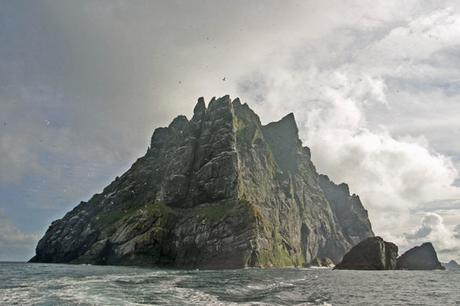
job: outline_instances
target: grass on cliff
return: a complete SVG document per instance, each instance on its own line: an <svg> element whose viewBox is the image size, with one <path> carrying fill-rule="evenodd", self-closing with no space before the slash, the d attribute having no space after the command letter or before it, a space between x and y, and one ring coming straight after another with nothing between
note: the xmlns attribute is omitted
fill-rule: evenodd
<svg viewBox="0 0 460 306"><path fill-rule="evenodd" d="M258 228L259 234L267 238L270 243L268 248L264 248L259 250L257 258L257 265L264 267L279 267L294 266L298 267L304 265L305 261L302 255L299 251L295 252L289 252L286 246L286 244L277 227L266 219L263 214L261 209L257 206L244 199L239 202L249 208L250 216L256 220Z"/></svg>
<svg viewBox="0 0 460 306"><path fill-rule="evenodd" d="M107 228L114 227L122 220L127 220L132 216L138 213L142 213L142 215L150 217L164 217L177 215L178 216L200 216L212 221L220 220L228 216L238 215L241 211L241 207L230 202L225 203L219 203L203 206L199 206L191 208L177 208L171 207L163 203L148 204L143 206L134 206L127 208L120 208L100 213L96 216L96 223L98 226Z"/></svg>
<svg viewBox="0 0 460 306"><path fill-rule="evenodd" d="M274 231L274 236L271 242L271 249L264 249L259 252L258 260L259 265L266 267L276 267L297 266L295 267L303 266L304 262L303 256L299 253L290 254L286 248L284 244L283 239L279 233L280 232Z"/></svg>
<svg viewBox="0 0 460 306"><path fill-rule="evenodd" d="M155 216L165 216L169 214L174 212L174 210L168 206L162 203L155 203L142 206L134 206L126 208L120 208L101 213L96 216L96 223L100 226L107 226L109 227L117 223L122 220L126 220L136 213L145 210L147 215L152 217Z"/></svg>
<svg viewBox="0 0 460 306"><path fill-rule="evenodd" d="M138 209L130 208L128 209L118 209L100 213L96 217L96 223L101 226L114 224L115 223L127 216L133 215L131 214Z"/></svg>
<svg viewBox="0 0 460 306"><path fill-rule="evenodd" d="M209 220L213 221L220 220L226 217L231 216L239 215L243 212L241 211L242 205L239 205L233 202L223 202L205 206L199 206L191 209L190 213L201 216Z"/></svg>

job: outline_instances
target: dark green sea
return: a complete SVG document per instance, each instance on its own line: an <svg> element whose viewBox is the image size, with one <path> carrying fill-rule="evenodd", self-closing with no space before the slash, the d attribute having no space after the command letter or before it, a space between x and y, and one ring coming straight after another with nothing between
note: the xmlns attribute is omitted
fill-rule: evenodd
<svg viewBox="0 0 460 306"><path fill-rule="evenodd" d="M166 270L124 267L50 264L0 263L0 305L7 305L460 305L460 272L446 271L337 271L329 269L255 269L233 270Z"/></svg>

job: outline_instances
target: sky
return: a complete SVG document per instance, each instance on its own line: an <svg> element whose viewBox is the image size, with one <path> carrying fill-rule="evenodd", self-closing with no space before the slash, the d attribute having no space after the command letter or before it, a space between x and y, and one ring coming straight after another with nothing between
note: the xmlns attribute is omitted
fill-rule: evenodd
<svg viewBox="0 0 460 306"><path fill-rule="evenodd" d="M116 176L121 174L146 151L154 128L166 125L179 114L190 116L198 97L210 98L229 94L249 104L260 116L263 123L276 120L294 111L303 143L311 148L313 161L320 173L326 173L337 183L346 182L368 210L375 234L398 244L401 252L426 241L432 241L441 260L460 259L460 5L454 1L261 1L173 1L82 1L59 0L16 1L0 0L0 260L27 260L33 255L35 246L51 222L104 187Z"/></svg>

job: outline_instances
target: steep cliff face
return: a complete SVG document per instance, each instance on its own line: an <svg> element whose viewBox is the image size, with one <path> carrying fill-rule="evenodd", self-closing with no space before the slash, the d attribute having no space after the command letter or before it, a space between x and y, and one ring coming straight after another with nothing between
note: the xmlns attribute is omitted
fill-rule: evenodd
<svg viewBox="0 0 460 306"><path fill-rule="evenodd" d="M291 113L279 121L263 126L258 117L247 105L226 96L218 99L212 99L207 108L203 99L199 98L191 121L184 116L177 117L168 127L155 129L147 154L136 161L128 171L87 202L83 202L61 219L54 222L38 244L33 262L57 262L138 265L180 267L235 268L249 266L299 266L328 258L337 263L349 249L360 240L373 235L367 214L356 196L351 196L329 181L318 175L311 161L309 149L301 145L294 117Z"/></svg>
<svg viewBox="0 0 460 306"><path fill-rule="evenodd" d="M351 195L347 184L343 183L338 185L331 181L327 175L320 175L319 178L320 185L334 213L336 223L342 230L350 244L355 245L369 237L373 237L374 235L368 216L368 212L363 206L359 197L355 194Z"/></svg>

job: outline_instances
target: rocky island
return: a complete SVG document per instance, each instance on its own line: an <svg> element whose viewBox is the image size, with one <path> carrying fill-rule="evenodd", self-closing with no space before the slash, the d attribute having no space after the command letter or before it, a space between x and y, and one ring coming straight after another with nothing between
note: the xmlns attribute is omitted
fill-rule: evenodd
<svg viewBox="0 0 460 306"><path fill-rule="evenodd" d="M179 115L169 126L154 130L150 145L145 155L137 160L128 171L86 202L82 202L60 220L54 221L38 244L32 262L131 265L185 268L221 268L302 266L318 263L338 263L349 249L364 239L374 236L366 211L356 195L351 195L346 184L335 185L327 176L319 175L312 162L309 148L302 145L293 113L289 114L277 122L262 125L257 114L239 100L226 96L211 100L206 108L204 98L199 99L191 119Z"/></svg>
<svg viewBox="0 0 460 306"><path fill-rule="evenodd" d="M345 254L341 262L334 267L334 269L345 270L443 270L445 269L438 260L436 252L432 244L428 242L409 250L398 258L398 247L393 243L384 241L381 237L371 237L358 244Z"/></svg>
<svg viewBox="0 0 460 306"><path fill-rule="evenodd" d="M345 255L340 263L334 267L334 269L345 270L393 270L396 268L398 252L398 247L393 243L384 241L381 237L370 237L354 247Z"/></svg>
<svg viewBox="0 0 460 306"><path fill-rule="evenodd" d="M396 268L403 270L443 270L445 269L439 261L435 249L431 243L427 242L422 244L421 246L414 247L406 252L398 258Z"/></svg>
<svg viewBox="0 0 460 306"><path fill-rule="evenodd" d="M451 260L447 263L443 264L444 267L448 270L460 270L460 266L455 260Z"/></svg>

